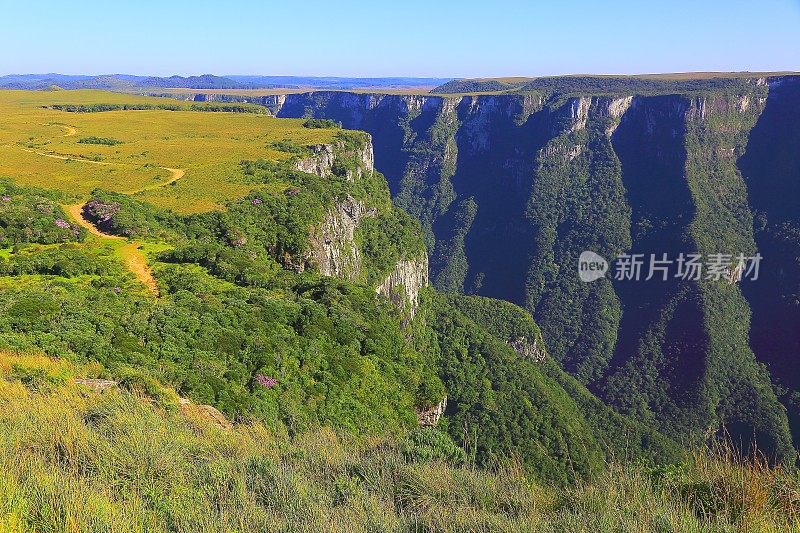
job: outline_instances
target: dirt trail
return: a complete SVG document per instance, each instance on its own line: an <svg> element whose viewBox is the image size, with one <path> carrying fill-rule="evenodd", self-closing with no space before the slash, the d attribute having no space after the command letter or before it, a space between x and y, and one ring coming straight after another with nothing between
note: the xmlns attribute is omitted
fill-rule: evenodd
<svg viewBox="0 0 800 533"><path fill-rule="evenodd" d="M62 160L66 160L77 161L92 164L107 166L124 166L120 163L112 163L92 160L83 158L76 156L67 156L36 151L36 150L26 148L22 148L23 151L45 157Z"/></svg>
<svg viewBox="0 0 800 533"><path fill-rule="evenodd" d="M136 277L143 284L155 295L159 296L158 286L153 276L146 257L139 248L139 244L133 240L120 247L120 252L127 267ZM97 238L111 240L128 240L123 237L106 233L102 231L83 215L84 203L65 206L66 211L73 220ZM131 166L124 163L115 163L89 160L78 156L71 156L42 152L26 148L20 149L40 156L63 160L69 160L104 166ZM169 180L150 185L124 193L131 194L153 190L172 184L184 177L186 170L166 167L158 167L169 172L171 176ZM77 135L77 128L64 124L55 124L66 129L65 137Z"/></svg>
<svg viewBox="0 0 800 533"><path fill-rule="evenodd" d="M178 169L166 167L157 167L163 170L168 171L171 175L167 181L160 182L128 191L123 191L123 194L131 195L142 192L154 190L164 187L178 181L185 176L186 169ZM96 161L76 156L69 156L57 154L42 152L27 148L21 148L23 151L45 157L62 160L68 160L104 166L130 166L130 164Z"/></svg>
<svg viewBox="0 0 800 533"><path fill-rule="evenodd" d="M121 254L127 267L136 277L143 284L152 292L157 296L159 295L158 287L147 262L146 256L142 253L137 242L131 241L120 248ZM101 239L114 240L127 240L123 237L106 233L97 228L92 222L85 218L83 211L84 204L75 204L73 205L65 206L68 213L78 224L86 229L93 235Z"/></svg>
<svg viewBox="0 0 800 533"><path fill-rule="evenodd" d="M186 169L177 169L165 167L158 167L171 173L171 178L167 181L154 184L130 191L124 193L130 195L147 191L155 190L171 184L179 180L185 176Z"/></svg>
<svg viewBox="0 0 800 533"><path fill-rule="evenodd" d="M55 126L60 127L65 129L67 131L61 137L68 137L73 136L77 134L77 128L74 127L67 124L61 123L45 123L41 125L48 126Z"/></svg>

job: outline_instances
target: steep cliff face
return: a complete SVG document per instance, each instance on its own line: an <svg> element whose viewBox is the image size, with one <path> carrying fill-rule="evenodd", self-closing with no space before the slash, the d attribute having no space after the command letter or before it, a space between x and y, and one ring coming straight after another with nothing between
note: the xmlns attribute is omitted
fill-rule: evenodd
<svg viewBox="0 0 800 533"><path fill-rule="evenodd" d="M650 419L672 433L696 440L726 424L735 437L747 442L755 434L761 444L784 459L791 454L785 415L773 392L769 376L758 361L785 361L784 348L796 354L796 306L780 287L794 263L786 245L797 230L798 180L799 173L789 141L798 136L797 122L784 118L800 101L795 78L748 80L724 89L678 94L559 95L555 92L475 96L370 95L327 92L288 95L266 103L278 117L314 116L339 120L346 128L361 129L374 135L375 167L387 176L394 201L421 222L430 254L431 282L440 290L482 294L527 306L541 326L549 353L573 374L619 408ZM745 285L671 279L631 282L603 279L590 284L579 282L575 266L581 250L592 250L610 259L623 252L653 254L703 253L752 254L762 246L782 261L768 283ZM773 331L780 334L781 346L768 342ZM782 317L767 311L780 301Z"/></svg>
<svg viewBox="0 0 800 533"><path fill-rule="evenodd" d="M392 228L397 219L397 209L373 189L385 186L382 176L375 173L372 143L369 134L355 140L350 137L339 138L334 143L309 147L310 153L295 159L292 164L296 170L333 179L337 177L355 185L363 185L364 194L358 198L348 195L336 199L319 223L310 228L307 252L300 258L289 261L298 272L310 267L318 269L323 275L340 277L352 281L365 281L374 285L377 293L386 297L404 314L404 322L412 319L419 304L419 291L428 284L428 258L424 250L414 246L405 246L403 239L386 240L384 227ZM365 265L365 255L362 248L372 251L379 247L381 255L394 260L387 266ZM362 223L368 219L375 221L377 226L372 232L364 233ZM370 273L380 277L370 280ZM371 242L377 235L379 243ZM409 228L413 234L417 228Z"/></svg>
<svg viewBox="0 0 800 533"><path fill-rule="evenodd" d="M301 171L326 177L336 172L342 172L350 182L367 175L371 175L374 171L374 158L371 138L367 137L366 142L359 143L354 146L346 146L345 141L338 141L332 144L313 145L307 148L311 153L294 161L294 168ZM343 159L350 159L355 164L349 165L342 165L337 168L337 163L341 163Z"/></svg>
<svg viewBox="0 0 800 533"><path fill-rule="evenodd" d="M376 291L380 294L390 299L397 307L405 312L408 319L413 319L419 304L419 296L420 290L428 285L428 255L424 253L416 258L406 259L399 261L392 272L377 286Z"/></svg>
<svg viewBox="0 0 800 533"><path fill-rule="evenodd" d="M310 238L310 248L308 258L319 270L323 275L340 277L350 280L355 280L361 276L362 262L361 252L355 241L355 232L362 220L366 217L374 217L377 213L376 209L367 207L362 203L350 197L336 202L335 206L327 213L324 220L318 227L313 229Z"/></svg>

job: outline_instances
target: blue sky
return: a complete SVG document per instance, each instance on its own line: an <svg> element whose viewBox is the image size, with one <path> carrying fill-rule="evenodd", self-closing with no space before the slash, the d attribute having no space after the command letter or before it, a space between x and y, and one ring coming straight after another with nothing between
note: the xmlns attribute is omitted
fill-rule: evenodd
<svg viewBox="0 0 800 533"><path fill-rule="evenodd" d="M588 1L392 1L286 1L274 2L206 0L70 1L0 0L0 74L55 72L69 74L123 73L160 75L223 74L470 77L580 73L634 73L687 71L800 70L800 0Z"/></svg>

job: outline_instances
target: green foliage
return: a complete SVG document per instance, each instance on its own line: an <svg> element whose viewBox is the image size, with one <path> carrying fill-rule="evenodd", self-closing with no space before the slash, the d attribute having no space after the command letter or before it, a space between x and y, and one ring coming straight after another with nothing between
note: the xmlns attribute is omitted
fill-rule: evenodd
<svg viewBox="0 0 800 533"><path fill-rule="evenodd" d="M139 239L157 240L169 245L152 265L162 296L156 304L139 287L110 248L58 247L13 250L0 263L0 272L20 281L0 289L0 345L13 349L40 348L50 355L99 362L127 386L163 401L152 379L157 378L198 402L214 405L232 418L254 418L274 428L285 428L294 433L325 424L358 434L393 434L415 424L415 406L427 407L440 401L445 392L434 367L402 331L399 313L389 302L375 294L373 287L323 279L312 272L300 275L288 270L306 261L311 235L336 203L352 198L371 211L375 225L356 235L366 265L359 281L373 283L407 253L420 254L423 249L411 219L392 208L383 176L366 170L359 156L367 139L362 133L340 133L334 146L341 169L332 176L323 177L292 170L292 162L241 161L239 178L259 188L246 197L229 203L225 210L184 216L138 201L134 196L97 190L84 211L102 231ZM255 377L268 376L277 383L266 388Z"/></svg>
<svg viewBox="0 0 800 533"><path fill-rule="evenodd" d="M365 113L362 122L374 135L398 203L421 222L431 254L431 280L437 289L451 293L476 293L514 301L532 312L552 359L619 410L682 440L699 443L705 434L731 424L744 447L755 438L775 459L792 461L787 424L759 357L781 366L771 377L792 376L794 390L800 380L790 358L797 348L795 291L785 285L797 263L790 240L774 241L781 232L765 213L753 220L753 199L783 222L795 216L797 164L791 142L795 137L796 81L769 89L742 75L723 78L670 80L638 77L577 77L528 80L481 80L471 87L458 80L441 88L441 92L499 90L529 94L435 98L425 109L401 110L389 116ZM582 284L574 269L581 251L592 250L611 262L622 252L645 254L644 278L650 254L704 253L751 254L755 252L754 226L771 230L759 234L778 264L769 299L761 299L766 283L753 284L748 295L722 283L678 284L675 280L627 283L610 278ZM751 149L754 124L762 112L766 94L777 108L762 125L769 137L758 146L759 162L750 161L744 177L738 166ZM315 112L345 119L335 105L308 99ZM757 338L750 331L749 300L759 302L760 317L753 318ZM630 101L609 96L636 96Z"/></svg>
<svg viewBox="0 0 800 533"><path fill-rule="evenodd" d="M478 296L445 295L447 302L459 311L482 326L499 339L506 342L516 339L523 338L532 343L541 341L541 332L530 314L523 309L509 302Z"/></svg>
<svg viewBox="0 0 800 533"><path fill-rule="evenodd" d="M557 76L528 79L495 79L477 80L467 79L450 81L432 90L433 93L441 94L519 92L540 92L562 94L625 95L630 94L645 95L670 94L709 91L737 91L747 88L747 80L732 74L728 76L697 78L676 79L637 76Z"/></svg>
<svg viewBox="0 0 800 533"><path fill-rule="evenodd" d="M710 431L729 431L736 442L746 449L757 445L775 461L793 462L796 455L792 447L785 412L776 397L766 371L750 348L750 309L738 286L723 279L683 284L664 292L651 317L641 316L637 343L624 345L634 350L604 384L607 396L614 405L642 419L655 421L665 432L699 444ZM686 158L684 174L694 212L691 221L681 229L686 232L686 253L699 252L707 259L713 254L754 255L753 217L748 201L747 185L736 164L735 156L744 153L748 135L760 111L757 105L743 107L742 102L754 100L760 89L754 88L742 94L706 94L689 101L682 148Z"/></svg>
<svg viewBox="0 0 800 533"><path fill-rule="evenodd" d="M669 463L681 460L682 454L677 444L641 421L651 419L626 417L609 407L549 357L540 355L536 363L537 370L555 382L553 386L562 388L576 405L602 448L608 461L612 460L659 462ZM537 350L543 351L541 332L529 313L514 304L484 297L451 295L445 297L450 305L478 324L498 339L506 343L523 342Z"/></svg>
<svg viewBox="0 0 800 533"><path fill-rule="evenodd" d="M133 110L160 110L177 111L186 108L180 105L167 103L163 104L128 103L112 104L92 103L90 104L52 104L49 107L55 110L68 112L81 113Z"/></svg>
<svg viewBox="0 0 800 533"><path fill-rule="evenodd" d="M408 433L401 442L399 447L407 461L415 462L441 461L456 466L464 464L467 458L463 449L456 445L447 433L433 428L416 428Z"/></svg>
<svg viewBox="0 0 800 533"><path fill-rule="evenodd" d="M160 399L151 386L153 375L200 402L211 403L230 416L253 416L274 427L289 427L293 432L325 423L359 433L395 432L414 423L414 406L439 401L443 390L434 371L411 346L401 331L399 317L389 303L379 300L372 289L309 275L299 276L269 266L269 261L255 261L242 252L217 245L204 248L183 247L167 254L176 264L160 263L155 274L162 283L162 300L154 306L113 256L64 247L27 250L11 256L10 264L18 282L0 290L0 336L3 347L22 350L37 347L52 355L100 362L126 383L130 381L149 395ZM276 377L279 385L266 390L253 380L259 374ZM208 274L204 268L190 268L194 262L206 265L213 273L247 287L234 286ZM75 261L69 272L52 265L68 264Z"/></svg>
<svg viewBox="0 0 800 533"><path fill-rule="evenodd" d="M412 446L389 439L361 439L325 428L292 436L267 430L259 424L238 424L228 430L191 411L184 414L164 410L123 390L91 395L63 382L46 389L27 388L6 374L0 382L0 507L0 527L13 531L269 531L385 531L442 530L477 531L621 531L790 530L800 514L798 481L790 472L770 467L760 460L740 458L718 447L700 451L680 465L659 468L613 463L595 480L561 488L543 486L529 478L515 461L490 470L451 463L452 443L435 430L416 430L409 436Z"/></svg>
<svg viewBox="0 0 800 533"><path fill-rule="evenodd" d="M274 149L283 152L294 154L301 154L306 152L308 150L306 148L295 143L289 139L283 139L283 140L272 142L269 146Z"/></svg>
<svg viewBox="0 0 800 533"><path fill-rule="evenodd" d="M88 137L84 137L78 140L78 143L85 144L90 144L112 146L122 144L122 141L112 138L107 138L101 137L92 136Z"/></svg>
<svg viewBox="0 0 800 533"><path fill-rule="evenodd" d="M108 261L109 255L108 250L88 250L75 244L63 244L44 248L36 246L19 250L5 261L0 261L0 275L10 276L41 275L58 276L68 278L74 278L80 276L101 276L118 275L122 272L118 265Z"/></svg>
<svg viewBox="0 0 800 533"><path fill-rule="evenodd" d="M278 163L264 160L245 160L240 163L242 181L267 188L230 203L225 210L185 216L157 208L126 195L95 190L88 215L109 233L138 238L153 238L174 244L180 247L162 257L166 262L189 261L201 264L224 279L240 283L264 285L265 275L275 271L275 265L295 266L306 261L311 235L337 203L351 198L374 211L373 216L366 217L356 230L356 240L363 255L363 281L374 285L381 281L400 259L418 257L424 250L417 223L402 211L392 207L383 176L376 172L361 172L361 177L353 180L363 165L358 155L366 139L359 132L341 132L337 137L334 176L323 177L294 170L289 162Z"/></svg>
<svg viewBox="0 0 800 533"><path fill-rule="evenodd" d="M260 287L268 286L270 279L280 270L280 265L271 257L252 249L233 248L214 243L210 244L195 243L182 246L163 253L159 256L160 260L171 263L195 263L207 269L209 273L224 280L241 285Z"/></svg>
<svg viewBox="0 0 800 533"><path fill-rule="evenodd" d="M188 111L211 112L227 112L238 113L269 114L265 107L256 105L233 103L197 103L186 105L167 103L161 104L139 103L93 103L91 104L53 104L48 107L55 110L78 113L87 113L117 111L144 110Z"/></svg>
<svg viewBox="0 0 800 533"><path fill-rule="evenodd" d="M119 385L131 392L142 394L155 401L157 405L167 410L176 410L178 405L176 394L171 390L163 386L154 378L143 370L127 367L115 368L114 374Z"/></svg>
<svg viewBox="0 0 800 533"><path fill-rule="evenodd" d="M30 390L38 392L47 391L65 384L71 376L62 369L58 373L44 367L14 363L10 372L8 378L12 380L18 380L26 387Z"/></svg>
<svg viewBox="0 0 800 533"><path fill-rule="evenodd" d="M388 273L392 270L399 260L419 257L426 250L421 235L418 222L403 211L398 209L393 209L378 216L365 219L358 227L356 236L361 245L363 257L363 267L366 272L366 280L368 284L373 285L382 281Z"/></svg>
<svg viewBox="0 0 800 533"><path fill-rule="evenodd" d="M311 118L304 121L303 124L304 127L312 129L317 129L326 128L328 129L341 128L341 124L335 120L323 119Z"/></svg>
<svg viewBox="0 0 800 533"><path fill-rule="evenodd" d="M577 265L579 254L585 250L592 250L604 257L615 257L620 251L630 248L630 208L627 203L621 175L621 165L605 132L607 124L601 119L587 122L586 130L568 131L550 141L539 157L536 179L525 217L531 228L536 245L527 275L526 288L526 307L532 310L543 331L550 353L569 371L587 384L601 376L613 354L620 314L619 300L609 281L604 279L592 284L582 283L571 265ZM567 157L576 147L577 157Z"/></svg>
<svg viewBox="0 0 800 533"><path fill-rule="evenodd" d="M11 246L26 243L53 244L62 242L81 241L85 238L85 230L76 225L68 223L69 219L57 202L59 198L56 194L33 188L20 188L5 180L0 180L0 247Z"/></svg>
<svg viewBox="0 0 800 533"><path fill-rule="evenodd" d="M436 333L439 352L440 372L448 393L447 428L454 440L463 444L470 458L481 465L488 465L515 454L541 479L553 483L567 483L576 477L588 477L601 468L603 452L577 405L552 379L544 375L534 362L522 358L511 348L479 325L451 307L441 298L429 293L426 297L426 319Z"/></svg>
<svg viewBox="0 0 800 533"><path fill-rule="evenodd" d="M209 112L249 113L254 114L268 114L268 111L262 106L253 104L239 103L195 103L190 106L190 110L194 111Z"/></svg>

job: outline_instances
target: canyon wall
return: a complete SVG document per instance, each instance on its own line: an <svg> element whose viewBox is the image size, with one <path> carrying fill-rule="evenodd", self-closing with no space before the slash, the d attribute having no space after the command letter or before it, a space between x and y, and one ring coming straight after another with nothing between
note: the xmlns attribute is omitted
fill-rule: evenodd
<svg viewBox="0 0 800 533"><path fill-rule="evenodd" d="M621 410L655 422L670 433L698 441L724 426L736 440L758 439L760 445L780 455L791 449L786 410L796 420L799 377L793 363L798 351L797 244L800 171L796 154L800 123L793 119L800 100L798 80L790 78L747 79L734 88L678 94L569 94L543 93L468 96L389 95L322 92L265 97L263 101L277 117L315 117L339 120L345 128L366 130L374 137L375 167L387 177L394 201L422 223L430 256L431 283L440 290L501 298L527 307L541 326L548 350L571 373ZM588 284L577 279L577 256L589 249L611 260L620 253L665 254L674 259L680 253L766 254L761 281L734 283L678 280L620 281L607 278Z"/></svg>

